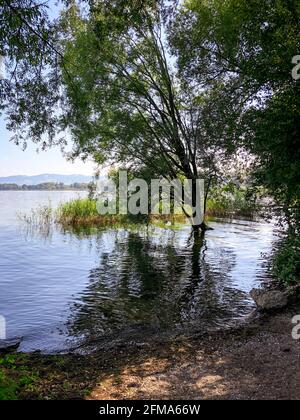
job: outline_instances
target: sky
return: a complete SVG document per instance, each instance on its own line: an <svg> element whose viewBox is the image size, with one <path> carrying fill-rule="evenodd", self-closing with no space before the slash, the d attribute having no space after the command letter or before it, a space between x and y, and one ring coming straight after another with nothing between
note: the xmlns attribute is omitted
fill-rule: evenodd
<svg viewBox="0 0 300 420"><path fill-rule="evenodd" d="M30 143L25 151L10 141L11 134L5 127L5 122L3 117L0 117L0 176L2 177L14 175L36 175L45 173L66 174L74 174L93 175L96 166L91 162L84 163L79 159L74 163L67 161L58 147L45 151L36 152L37 145Z"/></svg>
<svg viewBox="0 0 300 420"><path fill-rule="evenodd" d="M74 174L93 175L96 166L91 162L84 163L79 159L74 163L68 162L63 156L59 148L53 148L47 151L38 153L36 152L37 146L29 143L26 151L22 151L22 149L9 141L13 133L7 131L4 116L0 116L0 176L21 175L36 175L44 173L69 174ZM60 7L56 5L55 0L50 0L48 4L50 8L50 15L54 18L57 14Z"/></svg>

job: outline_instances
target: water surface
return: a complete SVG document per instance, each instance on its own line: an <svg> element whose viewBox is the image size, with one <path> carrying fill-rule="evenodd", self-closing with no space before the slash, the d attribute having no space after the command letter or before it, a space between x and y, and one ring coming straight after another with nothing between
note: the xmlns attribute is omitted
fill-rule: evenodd
<svg viewBox="0 0 300 420"><path fill-rule="evenodd" d="M16 214L50 202L54 206L80 194L72 192L20 192L6 191L0 193L0 314L6 317L8 338L22 337L21 351L41 350L47 352L66 350L81 341L95 339L105 342L120 338L130 338L159 333L163 334L175 331L185 331L190 328L203 330L226 326L244 317L252 311L253 303L249 297L249 291L267 277L266 260L274 238L273 225L246 221L212 222L213 231L207 232L204 243L194 243L190 239L190 226L184 226L178 230L154 228L136 230L116 229L102 229L91 234L64 232L57 227L48 232L31 229L19 221Z"/></svg>

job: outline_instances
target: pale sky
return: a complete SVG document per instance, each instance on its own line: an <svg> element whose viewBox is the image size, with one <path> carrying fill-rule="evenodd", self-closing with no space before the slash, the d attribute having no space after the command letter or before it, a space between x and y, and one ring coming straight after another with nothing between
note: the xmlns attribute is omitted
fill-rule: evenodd
<svg viewBox="0 0 300 420"><path fill-rule="evenodd" d="M5 127L5 122L3 117L0 117L0 176L21 175L36 175L44 173L69 174L74 174L93 175L95 166L92 162L83 162L79 159L74 163L68 162L63 156L59 148L53 148L47 151L36 152L37 146L29 142L27 149L24 151L19 147L10 141L11 134Z"/></svg>
<svg viewBox="0 0 300 420"><path fill-rule="evenodd" d="M44 152L36 153L37 145L29 144L27 150L23 151L16 145L9 141L12 135L6 128L4 117L0 117L0 176L21 175L37 175L43 173L74 174L93 175L95 167L93 163L90 162L84 163L79 159L73 164L64 158L59 148L54 148ZM49 7L49 12L51 17L56 17L58 14L61 6L54 0L49 0L47 3Z"/></svg>

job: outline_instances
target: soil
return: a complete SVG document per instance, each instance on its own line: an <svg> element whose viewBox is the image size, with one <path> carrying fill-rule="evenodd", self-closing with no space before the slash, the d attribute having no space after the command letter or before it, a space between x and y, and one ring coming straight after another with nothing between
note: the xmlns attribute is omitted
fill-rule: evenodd
<svg viewBox="0 0 300 420"><path fill-rule="evenodd" d="M127 399L246 399L300 399L300 340L292 339L292 317L300 313L300 307L295 306L283 312L270 315L260 316L248 324L230 331L221 331L209 334L187 336L165 341L157 339L141 343L132 343L127 346L117 346L109 351L98 350L89 355L79 355L75 354L50 356L44 356L39 353L16 356L15 366L10 372L7 366L5 371L17 379L17 371L26 369L35 374L37 378L31 386L19 387L18 398L25 399L114 399L118 400Z"/></svg>

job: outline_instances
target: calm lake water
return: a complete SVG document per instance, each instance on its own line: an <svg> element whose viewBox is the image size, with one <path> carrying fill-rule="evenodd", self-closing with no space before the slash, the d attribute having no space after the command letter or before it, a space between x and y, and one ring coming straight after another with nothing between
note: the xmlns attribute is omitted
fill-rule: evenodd
<svg viewBox="0 0 300 420"><path fill-rule="evenodd" d="M103 343L124 338L132 339L145 335L192 329L203 330L230 325L250 313L254 306L248 292L267 277L266 262L274 236L272 225L238 220L230 223L214 222L210 224L215 230L207 232L204 243L194 244L190 240L190 226L184 226L178 230L153 228L139 231L104 229L91 234L63 232L57 227L48 232L33 229L18 219L17 214L50 203L54 206L80 194L72 192L8 192L0 192L0 314L7 319L7 338L22 337L21 351L41 350L45 352L63 351L85 340L101 339Z"/></svg>

